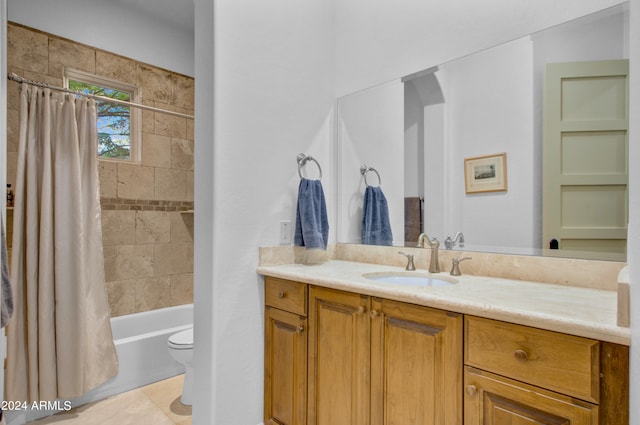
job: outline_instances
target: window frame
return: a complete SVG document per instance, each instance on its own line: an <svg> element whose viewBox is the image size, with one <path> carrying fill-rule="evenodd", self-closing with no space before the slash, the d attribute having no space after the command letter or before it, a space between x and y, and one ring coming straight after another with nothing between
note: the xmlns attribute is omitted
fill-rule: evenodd
<svg viewBox="0 0 640 425"><path fill-rule="evenodd" d="M65 67L63 70L63 81L65 89L69 89L69 80L100 86L111 89L131 93L129 102L134 103L140 103L141 97L141 89L136 85L100 76L87 72ZM129 125L130 135L130 159L108 158L98 156L99 161L140 164L142 159L142 109L131 106L130 109L130 121Z"/></svg>

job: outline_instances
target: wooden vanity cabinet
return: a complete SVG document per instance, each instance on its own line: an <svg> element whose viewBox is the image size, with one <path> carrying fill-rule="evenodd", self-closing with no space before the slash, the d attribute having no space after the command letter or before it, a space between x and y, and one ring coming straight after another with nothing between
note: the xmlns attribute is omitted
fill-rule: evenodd
<svg viewBox="0 0 640 425"><path fill-rule="evenodd" d="M266 425L305 425L307 416L307 321L306 314L308 285L300 283L268 277L265 280L265 327L264 384L264 416Z"/></svg>
<svg viewBox="0 0 640 425"><path fill-rule="evenodd" d="M265 380L264 411L265 423L271 425L509 425L629 425L629 349L625 346L425 307L275 278L265 277Z"/></svg>
<svg viewBox="0 0 640 425"><path fill-rule="evenodd" d="M465 425L561 424L572 425L617 425L628 424L628 348L614 344L492 320L465 316L465 382L464 411Z"/></svg>
<svg viewBox="0 0 640 425"><path fill-rule="evenodd" d="M311 287L309 297L309 425L349 425L428 424L458 425L462 422L462 315L449 313L425 307L323 288Z"/></svg>

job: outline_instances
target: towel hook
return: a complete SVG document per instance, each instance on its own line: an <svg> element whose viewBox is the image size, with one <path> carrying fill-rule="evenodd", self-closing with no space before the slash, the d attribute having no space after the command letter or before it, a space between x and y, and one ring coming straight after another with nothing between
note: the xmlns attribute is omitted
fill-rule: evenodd
<svg viewBox="0 0 640 425"><path fill-rule="evenodd" d="M322 179L322 171L321 167L319 163L316 159L309 155L306 155L302 153L301 153L297 155L298 171L298 173L301 179L303 178L301 171L302 167L306 165L307 161L311 161L315 162L318 168L319 172L319 179Z"/></svg>
<svg viewBox="0 0 640 425"><path fill-rule="evenodd" d="M360 171L364 178L365 184L366 186L370 186L369 185L367 181L367 173L371 171L375 173L378 179L378 186L381 186L381 179L380 175L376 169L372 167L369 167L365 165L361 165L360 170Z"/></svg>

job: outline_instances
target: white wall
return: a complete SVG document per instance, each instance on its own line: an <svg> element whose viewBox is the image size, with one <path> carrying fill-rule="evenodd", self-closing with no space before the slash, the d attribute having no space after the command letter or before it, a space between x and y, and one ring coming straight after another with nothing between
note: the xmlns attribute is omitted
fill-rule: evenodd
<svg viewBox="0 0 640 425"><path fill-rule="evenodd" d="M213 226L213 192L214 124L213 120L214 86L214 51L212 47L214 42L214 8L212 0L195 0L195 48L198 54L195 58L195 108L196 114L195 127L194 166L195 173L194 182L195 214L194 219L194 351L193 424L213 424L217 394L215 384L215 366L218 362L214 345L215 341L214 330L218 323L214 316L211 299L214 295L214 267L220 262L214 257L213 244L214 239ZM255 370L251 368L251 374L257 374Z"/></svg>
<svg viewBox="0 0 640 425"><path fill-rule="evenodd" d="M302 2L249 0L196 0L196 136L195 239L196 384L193 420L195 424L253 425L262 421L263 377L263 282L255 271L258 260L258 246L278 244L278 224L280 220L294 220L298 182L296 155L301 152L314 156L322 164L330 227L335 224L334 164L332 143L333 115L333 12L331 2L316 0Z"/></svg>
<svg viewBox="0 0 640 425"><path fill-rule="evenodd" d="M137 3L127 0L82 0L8 0L9 20L18 23L82 43L189 76L194 76L194 43L192 30L175 25L171 22L159 20L158 16L148 10L131 7ZM192 0L177 0L160 2L156 1L155 7L169 8L172 13L186 13L184 9L193 9Z"/></svg>

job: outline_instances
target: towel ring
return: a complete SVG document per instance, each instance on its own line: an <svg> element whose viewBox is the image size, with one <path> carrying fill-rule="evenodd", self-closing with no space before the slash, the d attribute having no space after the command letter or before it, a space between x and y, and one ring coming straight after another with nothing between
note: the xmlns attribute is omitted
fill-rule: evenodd
<svg viewBox="0 0 640 425"><path fill-rule="evenodd" d="M371 171L375 173L378 179L378 186L381 186L381 179L380 175L376 169L372 167L369 167L365 165L360 166L360 171L364 178L365 184L366 186L370 186L367 181L367 173Z"/></svg>
<svg viewBox="0 0 640 425"><path fill-rule="evenodd" d="M302 179L303 177L301 171L302 167L306 165L307 161L311 161L315 162L318 168L319 172L319 179L322 179L322 171L321 167L319 163L316 159L311 156L306 155L302 153L300 153L297 157L298 169L298 173L300 178Z"/></svg>

